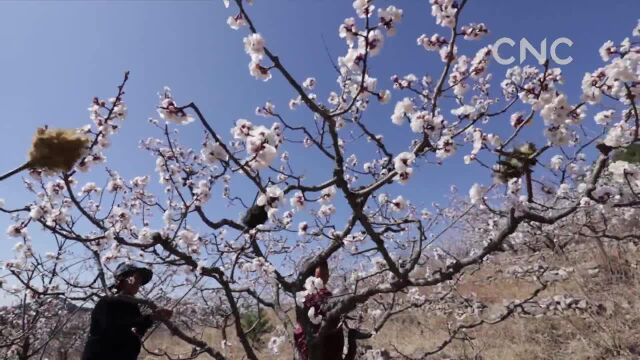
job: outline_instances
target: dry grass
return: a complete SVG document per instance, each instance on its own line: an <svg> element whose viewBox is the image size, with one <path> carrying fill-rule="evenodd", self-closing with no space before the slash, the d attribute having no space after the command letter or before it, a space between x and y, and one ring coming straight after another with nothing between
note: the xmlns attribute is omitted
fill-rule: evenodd
<svg viewBox="0 0 640 360"><path fill-rule="evenodd" d="M593 306L591 311L581 315L569 312L562 315L531 317L516 316L496 325L482 326L467 332L470 341L455 340L441 352L428 358L439 359L619 359L640 359L640 335L637 330L640 326L640 275L638 269L640 251L631 247L622 249L610 244L606 248L608 257L601 256L596 246L586 245L565 255L548 252L524 255L503 254L500 259L483 267L459 285L459 293L464 294L475 293L480 301L488 305L488 311L501 306L503 299L519 299L527 297L535 287L535 283L524 280L514 279L504 274L506 268L514 264L533 263L537 257L544 256L548 263L572 266L576 269L568 279L553 285L540 294L540 298L561 294L568 294L587 299ZM396 348L406 355L418 357L426 351L433 349L448 336L446 316L435 316L420 309L391 319L383 329L370 340L359 344L364 347L381 348L389 350ZM150 348L160 347L173 353L188 352L189 348L166 332L158 331L149 341ZM224 354L231 359L242 359L242 351L229 328L232 346ZM218 349L222 339L220 333L208 328L203 335L204 339ZM258 353L261 359L292 359L290 348L278 355L269 354L267 348ZM149 355L141 359L158 359ZM597 267L599 273L592 274Z"/></svg>
<svg viewBox="0 0 640 360"><path fill-rule="evenodd" d="M146 346L151 350L160 349L171 354L188 354L191 349L186 343L179 339L171 336L166 329L158 329L149 339ZM222 336L218 329L205 329L201 335L203 340L210 344L220 352L222 340ZM243 359L244 352L239 342L230 339L231 346L222 351L225 356L230 359ZM265 348L257 352L260 359L270 360L283 359L292 359L291 350L283 347L283 352L278 355L274 355ZM159 359L158 357L149 355L141 355L139 359L146 360ZM207 355L201 355L196 359L212 359Z"/></svg>

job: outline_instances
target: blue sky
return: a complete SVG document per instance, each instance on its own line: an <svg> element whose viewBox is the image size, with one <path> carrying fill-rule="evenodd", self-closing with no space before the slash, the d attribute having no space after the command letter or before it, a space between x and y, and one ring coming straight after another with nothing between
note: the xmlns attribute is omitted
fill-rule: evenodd
<svg viewBox="0 0 640 360"><path fill-rule="evenodd" d="M299 122L313 121L308 111L284 111L293 92L278 75L266 83L252 79L247 68L249 60L241 44L247 30L233 31L226 24L226 17L235 14L235 9L225 9L220 0L207 1L4 1L0 5L0 106L3 118L0 122L0 146L3 152L2 169L9 169L25 160L31 137L36 127L47 124L53 127L79 127L89 122L87 108L93 96L112 97L125 69L132 72L125 99L129 108L129 117L107 153L110 166L127 178L153 172L154 160L137 147L139 139L157 135L145 120L156 115L157 93L165 85L171 86L179 103L196 102L221 134L228 136L228 130L238 117L268 123L254 115L255 107L271 99L288 120ZM466 42L460 51L475 50L505 36L518 40L524 36L535 44L544 38L568 37L574 42L573 47L562 51L575 59L572 64L562 67L566 78L565 90L573 102L578 101L580 81L584 72L599 67L598 47L606 40L620 41L631 33L640 13L640 2L633 0L602 1L596 0L550 1L470 0L462 22L485 22L492 33L480 42ZM336 87L335 76L323 45L323 37L334 60L345 51L345 43L337 37L337 28L344 18L354 16L350 0L255 0L256 4L247 8L268 44L299 81L311 75L318 79L318 96L323 99ZM405 15L397 36L386 41L381 55L373 59L371 67L380 88L391 88L390 76L394 74L439 75L441 64L436 54L426 52L414 42L421 33L447 32L433 23L427 0L380 1L378 7L393 4L403 9ZM452 180L465 192L474 181L491 181L477 168L467 167L458 159L441 167L425 165L411 185L393 189L423 205L442 198ZM409 129L394 127L389 120L395 101L405 95L394 92L392 102L385 106L373 106L366 119L375 131L384 133L394 152L403 151L411 136ZM32 199L23 189L18 177L0 184L0 197L5 199L8 207L19 206ZM328 168L328 164L317 161L316 153L297 152L299 166L314 179L316 169ZM202 128L193 124L181 129L183 141L196 146L202 139ZM0 259L5 258L14 241L4 239L8 218L0 220ZM489 68L498 79L507 68L493 62ZM104 174L94 173L91 178L103 182ZM517 56L517 48L504 54ZM250 200L255 190L248 188ZM225 209L211 209L217 214Z"/></svg>

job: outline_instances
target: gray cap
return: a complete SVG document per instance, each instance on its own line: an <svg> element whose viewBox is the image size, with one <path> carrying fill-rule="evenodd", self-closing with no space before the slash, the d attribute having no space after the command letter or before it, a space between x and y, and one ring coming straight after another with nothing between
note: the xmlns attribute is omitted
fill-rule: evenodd
<svg viewBox="0 0 640 360"><path fill-rule="evenodd" d="M140 273L142 280L142 285L149 283L152 278L153 274L151 270L147 268L143 267L139 267L129 263L120 263L117 267L114 273L114 276L117 282L130 276L136 273Z"/></svg>

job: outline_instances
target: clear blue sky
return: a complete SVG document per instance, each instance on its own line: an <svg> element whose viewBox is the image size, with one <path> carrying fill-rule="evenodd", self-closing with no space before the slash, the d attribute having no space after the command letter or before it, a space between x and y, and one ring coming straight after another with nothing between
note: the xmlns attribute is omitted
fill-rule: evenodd
<svg viewBox="0 0 640 360"><path fill-rule="evenodd" d="M235 13L235 9L225 9L221 0L200 1L1 1L0 6L0 106L2 118L0 122L0 146L4 155L0 163L3 170L19 164L25 159L31 137L36 127L46 124L55 127L79 127L89 122L87 108L93 96L112 97L125 69L132 72L125 99L129 107L129 117L108 152L109 165L126 177L152 172L154 160L137 148L138 140L154 134L145 119L156 115L157 93L165 85L171 86L179 102L195 101L223 135L228 136L228 130L236 119L242 117L264 123L253 114L256 106L271 99L289 120L312 121L306 111L285 112L293 93L277 74L267 84L254 80L247 71L248 59L241 42L246 31L233 31L226 24L226 18ZM556 1L470 0L462 22L485 22L492 33L482 42L468 42L462 49L476 49L504 36L517 40L524 36L536 44L543 38L569 37L575 45L566 51L575 61L563 69L568 83L564 88L573 102L577 102L579 86L583 73L599 66L598 48L606 40L620 41L631 33L640 13L640 0L576 0ZM323 100L337 84L322 42L324 38L334 59L345 51L344 42L337 37L337 28L344 18L354 16L350 0L255 0L256 5L247 8L270 47L299 80L313 75L319 82L317 92ZM374 58L372 68L380 88L391 88L390 77L393 73L440 74L440 62L436 55L416 46L416 39L421 33L447 32L433 23L427 0L380 1L377 6L396 5L406 11L396 37L387 40L381 56ZM478 177L477 168L466 167L461 160L446 164L446 172L434 166L424 167L410 186L394 189L424 204L441 199L453 178L464 193ZM402 95L394 92L392 102L385 107L375 106L366 118L376 131L384 132L394 151L402 151L411 135L408 129L393 126L389 119L394 104ZM0 184L0 197L5 199L9 208L30 200L17 178ZM0 258L5 258L14 241L4 239L8 219L0 218ZM185 142L197 145L201 139L201 128L193 124L182 131ZM298 164L310 171L321 165L303 152ZM489 68L499 79L508 68L494 63ZM103 174L93 174L93 178L102 182Z"/></svg>

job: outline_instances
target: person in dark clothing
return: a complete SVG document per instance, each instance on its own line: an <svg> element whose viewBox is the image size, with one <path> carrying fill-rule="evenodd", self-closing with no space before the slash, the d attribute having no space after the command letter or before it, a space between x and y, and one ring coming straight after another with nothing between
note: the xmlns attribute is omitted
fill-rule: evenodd
<svg viewBox="0 0 640 360"><path fill-rule="evenodd" d="M152 277L151 270L124 263L116 268L115 276L116 282L114 286L116 295L112 296L106 296L100 299L92 311L89 335L82 356L82 360L133 360L137 359L141 346L141 338L152 325L154 321L167 320L172 316L172 311L167 309L158 309L154 311L141 311L134 298L140 287L148 283Z"/></svg>
<svg viewBox="0 0 640 360"><path fill-rule="evenodd" d="M323 350L323 360L343 360L344 337L341 324L337 324L334 330L321 340L321 347ZM333 294L326 287L321 289L316 293L307 295L304 300L303 305L303 309L305 313L313 307L316 314L324 316L326 313L326 306ZM295 360L309 360L309 352L306 335L303 326L298 322L294 332L295 351ZM326 285L329 279L329 269L328 264L325 260L316 267L314 276L320 279ZM319 324L312 327L319 328ZM301 312L298 316L304 316Z"/></svg>

